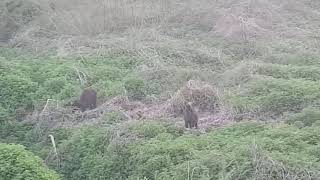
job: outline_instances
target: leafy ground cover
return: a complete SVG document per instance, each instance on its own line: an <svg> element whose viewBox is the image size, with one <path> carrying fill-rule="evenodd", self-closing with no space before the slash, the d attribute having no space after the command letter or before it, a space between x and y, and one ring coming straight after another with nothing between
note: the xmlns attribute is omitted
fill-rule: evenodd
<svg viewBox="0 0 320 180"><path fill-rule="evenodd" d="M154 95L160 97L165 90L175 91L182 82L199 75L205 78L205 72L192 74L183 67L177 66L173 69L161 67L157 73L141 72L138 67L145 62L125 54L113 54L101 56L69 57L62 58L51 55L35 56L26 52L6 49L1 49L0 94L0 113L1 117L0 138L1 143L13 143L25 145L26 149L41 157L51 169L55 170L64 179L203 179L318 179L320 169L319 156L319 111L318 107L320 87L317 77L318 66L314 64L299 66L294 63L288 65L273 63L257 63L253 65L249 62L239 67L245 70L235 69L232 75L242 79L240 87L234 84L220 85L230 92L223 96L239 114L250 112L258 119L280 119L281 123L276 124L247 122L216 129L208 129L206 133L190 132L175 126L169 116L165 121L158 119L148 119L144 122L128 121L122 114L110 113L104 119L105 121L98 125L84 125L80 128L61 127L57 129L48 129L45 135L52 134L55 138L59 155L55 155L49 138L40 133L36 123L20 122L21 118L19 114L41 109L48 99L56 99L62 106L77 97L84 86L91 85L97 89L100 101L123 94L133 100L145 101L147 96ZM170 75L170 70L181 73L179 76ZM18 148L22 152L21 146L12 145L12 148ZM218 81L227 77L222 73ZM1 147L11 147L11 145L1 144ZM153 76L140 76L145 73ZM250 75L246 74L250 69Z"/></svg>

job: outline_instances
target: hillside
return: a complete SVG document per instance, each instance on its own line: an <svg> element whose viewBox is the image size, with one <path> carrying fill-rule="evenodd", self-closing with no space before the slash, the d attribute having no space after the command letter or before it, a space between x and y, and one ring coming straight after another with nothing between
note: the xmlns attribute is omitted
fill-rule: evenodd
<svg viewBox="0 0 320 180"><path fill-rule="evenodd" d="M146 179L150 180L171 179L179 180L204 179L319 179L320 171L319 139L320 105L320 2L313 0L196 0L102 0L5 0L0 3L0 145L5 151L0 153L0 167L5 163L7 168L26 168L8 165L8 159L17 157L6 154L9 147L19 152L26 153L20 145L6 145L11 143L24 145L26 149L42 159L46 165L40 164L41 168L48 166L51 170L44 169L39 172L43 178L59 175L61 179ZM94 87L98 96L98 108L85 112L73 112L71 103L80 97L81 90L88 86ZM184 103L190 101L194 103L199 117L199 129L186 129L180 111ZM0 177L10 176L0 170Z"/></svg>

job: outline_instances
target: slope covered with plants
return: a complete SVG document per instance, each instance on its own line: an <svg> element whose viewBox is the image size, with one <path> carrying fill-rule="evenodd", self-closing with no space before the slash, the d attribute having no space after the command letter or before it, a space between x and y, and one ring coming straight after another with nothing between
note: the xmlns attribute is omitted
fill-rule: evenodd
<svg viewBox="0 0 320 180"><path fill-rule="evenodd" d="M92 179L141 179L158 180L173 179L177 180L206 179L319 179L320 173L319 153L320 99L320 75L319 2L314 0L238 0L215 0L184 1L174 0L144 1L110 0L106 1L84 0L71 1L3 0L0 5L0 176L9 179ZM74 100L78 99L82 89L90 85L98 92L98 107L94 110L82 113L71 111L70 106ZM183 119L177 108L185 101L195 101L199 118L199 130L188 130L183 127Z"/></svg>

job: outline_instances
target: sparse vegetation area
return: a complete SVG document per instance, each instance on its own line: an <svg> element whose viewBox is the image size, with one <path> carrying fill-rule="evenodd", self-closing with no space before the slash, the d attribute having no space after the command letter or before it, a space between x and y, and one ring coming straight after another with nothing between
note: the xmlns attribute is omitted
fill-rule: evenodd
<svg viewBox="0 0 320 180"><path fill-rule="evenodd" d="M320 2L313 0L240 0L236 2L232 0L188 0L181 2L177 0L143 0L131 1L107 0L103 1L87 0L3 0L0 4L0 179L83 180L89 179L142 180L189 180L236 179L295 180L320 179L320 40L319 36L320 18ZM98 108L81 113L73 110L71 104L79 98L82 89L90 86L98 92ZM194 102L199 116L199 130L189 130L183 127L181 109L186 101Z"/></svg>

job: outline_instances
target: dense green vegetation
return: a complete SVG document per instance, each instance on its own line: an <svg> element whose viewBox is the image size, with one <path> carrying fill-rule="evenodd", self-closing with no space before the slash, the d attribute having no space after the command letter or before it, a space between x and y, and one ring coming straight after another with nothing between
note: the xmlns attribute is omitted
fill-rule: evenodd
<svg viewBox="0 0 320 180"><path fill-rule="evenodd" d="M103 128L98 130L90 127L76 132L70 139L62 143L61 148L62 157L61 161L63 165L60 172L68 179L141 179L145 178L150 179L246 179L264 178L279 179L286 177L302 177L318 178L320 165L317 140L320 136L317 126L299 129L293 126L283 125L276 127L254 123L245 123L211 132L204 135L184 135L173 127L158 123L146 123L144 124L135 124L128 126L126 131L118 137L111 137L112 130Z"/></svg>
<svg viewBox="0 0 320 180"><path fill-rule="evenodd" d="M0 0L0 180L57 180L247 180L320 180L320 41L319 36L320 18L320 1L316 0L168 0L153 1L139 0L130 1L108 0L101 1L87 0ZM167 110L179 111L178 107L185 99L199 105L199 130L188 130L184 128L181 116L176 117ZM74 112L70 105L78 98L82 89L91 85L98 93L98 109L84 113ZM146 116L139 118L140 110L146 110Z"/></svg>
<svg viewBox="0 0 320 180"><path fill-rule="evenodd" d="M238 105L241 110L248 111L255 111L261 113L271 113L275 115L280 115L286 112L300 112L305 106L316 104L320 99L320 83L306 80L296 79L292 79L288 80L284 79L278 79L267 77L262 76L258 76L245 86L248 86L241 93L237 94L233 101Z"/></svg>
<svg viewBox="0 0 320 180"><path fill-rule="evenodd" d="M234 94L230 95L229 99L237 110L242 113L252 113L256 116L262 116L274 119L286 114L299 113L304 109L307 108L319 109L320 91L319 69L318 62L313 59L302 65L295 61L288 61L288 65L284 65L279 62L273 64L269 63L257 62L259 63L250 62L242 64L236 69L232 73L238 80L237 84L242 84L241 88L233 89ZM300 61L308 60L308 58L304 59ZM249 73L244 71L246 71L250 69Z"/></svg>
<svg viewBox="0 0 320 180"><path fill-rule="evenodd" d="M68 58L59 58L52 56L30 57L22 52L5 49L1 49L0 80L1 91L0 102L0 113L2 122L11 114L29 112L35 108L41 108L45 103L47 99L60 100L62 104L66 104L79 95L81 88L90 85L99 90L98 95L105 98L125 93L125 87L132 96L139 96L143 95L140 89L141 80L131 77L131 81L126 81L126 77L137 64L139 62L133 58L125 55L111 56ZM137 93L132 92L134 89Z"/></svg>
<svg viewBox="0 0 320 180"><path fill-rule="evenodd" d="M239 114L249 112L257 118L282 120L281 124L241 123L223 128L209 130L204 134L189 132L174 126L170 119L141 122L127 121L123 114L116 111L106 114L98 125L84 125L80 128L63 127L39 131L35 122L19 122L25 113L42 108L48 98L55 99L63 106L78 96L81 89L89 84L97 89L100 100L120 95L127 95L130 99L143 101L148 95L164 95L160 92L170 87L161 80L168 79L165 75L152 80L153 76L162 74L153 74L147 78L139 76L136 69L142 61L125 54L116 54L97 56L59 58L49 55L37 57L29 53L13 50L1 49L0 80L1 87L0 106L1 123L0 130L0 142L21 144L41 158L64 179L147 179L151 180L170 179L182 180L189 179L318 179L320 171L319 155L319 111L318 107L320 88L317 77L317 66L305 67L261 63L254 67L252 75L244 81L240 88L229 84L226 88L230 88L230 93L224 97ZM21 177L37 179L58 179L57 174L41 165L39 158L35 158L20 145L0 144L0 154L6 166L4 177L13 178L11 175L26 167L23 163L32 164L40 172L22 173ZM15 166L7 159L15 153L27 158ZM54 135L59 156L54 155L52 146L48 134ZM181 76L170 76L169 82L182 83L182 77L186 80L193 76L185 77ZM244 67L252 67L249 62ZM9 156L6 152L15 152ZM171 87L175 91L176 86Z"/></svg>
<svg viewBox="0 0 320 180"><path fill-rule="evenodd" d="M23 146L19 145L6 144L0 143L0 175L1 179L6 180L36 180L34 179L41 180L56 180L60 179L58 175L53 171L48 169L44 164L41 159L25 149Z"/></svg>

